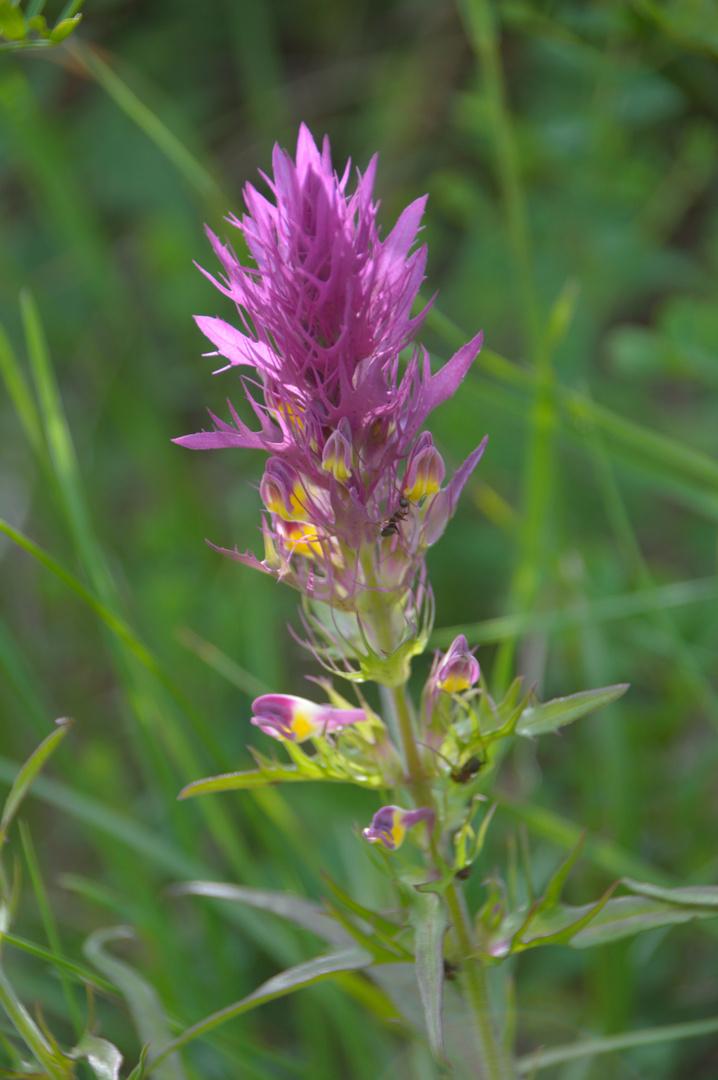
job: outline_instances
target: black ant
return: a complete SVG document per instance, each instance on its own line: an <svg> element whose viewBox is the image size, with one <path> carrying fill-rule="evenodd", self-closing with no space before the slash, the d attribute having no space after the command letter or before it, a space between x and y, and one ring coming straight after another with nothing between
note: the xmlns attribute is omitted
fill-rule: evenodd
<svg viewBox="0 0 718 1080"><path fill-rule="evenodd" d="M443 962L444 976L447 980L452 981L456 980L458 972L461 970L460 965L454 963L448 959L444 958Z"/></svg>
<svg viewBox="0 0 718 1080"><path fill-rule="evenodd" d="M399 533L398 523L407 517L410 505L409 500L402 496L399 500L399 507L382 527L380 531L380 536L384 538Z"/></svg>
<svg viewBox="0 0 718 1080"><path fill-rule="evenodd" d="M468 866L463 867L456 871L455 876L458 880L464 881L468 879L472 873L472 869L471 865L466 865Z"/></svg>
<svg viewBox="0 0 718 1080"><path fill-rule="evenodd" d="M486 759L481 759L478 755L474 755L465 762L462 766L453 768L450 773L450 777L455 783L462 784L466 784L475 776L479 773L486 763Z"/></svg>

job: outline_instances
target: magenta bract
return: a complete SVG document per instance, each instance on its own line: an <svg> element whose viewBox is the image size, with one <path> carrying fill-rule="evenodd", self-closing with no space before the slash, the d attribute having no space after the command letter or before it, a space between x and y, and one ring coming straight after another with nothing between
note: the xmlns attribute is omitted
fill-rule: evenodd
<svg viewBox="0 0 718 1080"><path fill-rule="evenodd" d="M484 446L474 452L447 487L440 490L445 467L428 434L413 448L430 411L454 393L481 347L480 333L432 376L427 351L411 344L427 312L410 315L425 274L426 247L414 248L426 199L420 198L407 207L385 239L380 239L373 196L376 157L349 194L349 164L340 178L333 170L327 138L320 152L306 126L300 127L295 160L276 145L273 154L273 178L266 177L273 202L248 184L245 189L246 215L228 219L243 235L256 266L242 266L230 245L209 234L224 273L213 282L237 305L238 325L204 315L196 320L227 367L254 369L260 376L259 395L249 389L257 382L243 381L258 421L258 430L249 429L230 405L231 423L212 416L215 429L175 440L191 448L247 447L264 449L271 455L260 491L269 515L265 527L265 559L221 549L227 555L287 581L309 597L347 611L360 611L366 588L392 595L399 603L415 580L426 550L442 534L461 490ZM401 373L398 356L408 345L412 350ZM369 563L378 569L366 578ZM366 557L378 545L378 556Z"/></svg>

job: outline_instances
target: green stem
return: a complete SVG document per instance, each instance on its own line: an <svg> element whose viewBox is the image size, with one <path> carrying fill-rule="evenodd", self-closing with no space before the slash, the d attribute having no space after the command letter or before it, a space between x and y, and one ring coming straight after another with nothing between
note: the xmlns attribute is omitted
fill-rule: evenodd
<svg viewBox="0 0 718 1080"><path fill-rule="evenodd" d="M475 1022L475 1031L480 1050L482 1064L486 1080L513 1080L515 1075L512 1063L507 1057L498 1035L491 1013L486 969L480 958L476 956L469 918L462 894L453 881L446 891L445 896L461 957L462 974Z"/></svg>
<svg viewBox="0 0 718 1080"><path fill-rule="evenodd" d="M410 704L405 685L397 688L390 688L388 692L393 706L406 767L406 778L411 788L418 805L433 806L433 796L425 775L417 742L415 736Z"/></svg>

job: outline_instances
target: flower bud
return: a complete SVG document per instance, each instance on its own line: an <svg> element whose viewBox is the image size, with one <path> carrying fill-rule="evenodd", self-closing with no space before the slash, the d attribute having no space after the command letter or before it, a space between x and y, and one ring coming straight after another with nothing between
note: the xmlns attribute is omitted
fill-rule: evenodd
<svg viewBox="0 0 718 1080"><path fill-rule="evenodd" d="M458 635L440 663L436 672L435 683L438 688L448 693L454 693L469 689L478 681L480 674L480 668L478 662L469 650L467 640L464 635Z"/></svg>
<svg viewBox="0 0 718 1080"><path fill-rule="evenodd" d="M278 458L271 458L267 461L266 470L260 484L260 494L267 509L277 514L285 520L305 519L307 513L306 506L307 496L298 475Z"/></svg>
<svg viewBox="0 0 718 1080"><path fill-rule="evenodd" d="M389 805L381 808L374 816L370 825L362 830L363 837L371 843L380 843L389 850L396 850L403 842L407 829L422 821L426 821L430 832L433 828L435 819L435 811L428 807L423 807L413 810L405 810L397 806Z"/></svg>
<svg viewBox="0 0 718 1080"><path fill-rule="evenodd" d="M433 444L430 433L423 433L417 442L407 467L403 483L403 495L412 502L418 502L425 496L439 491L445 475L445 468L443 460Z"/></svg>
<svg viewBox="0 0 718 1080"><path fill-rule="evenodd" d="M332 432L325 444L322 456L322 468L326 471L332 473L338 482L345 483L351 474L352 464L352 456L351 433L348 422L344 418L339 427Z"/></svg>
<svg viewBox="0 0 718 1080"><path fill-rule="evenodd" d="M251 723L256 725L265 733L281 741L301 742L338 729L350 724L364 721L368 718L364 709L348 708L336 708L329 705L318 705L306 699L292 695L268 694L258 698L253 702Z"/></svg>

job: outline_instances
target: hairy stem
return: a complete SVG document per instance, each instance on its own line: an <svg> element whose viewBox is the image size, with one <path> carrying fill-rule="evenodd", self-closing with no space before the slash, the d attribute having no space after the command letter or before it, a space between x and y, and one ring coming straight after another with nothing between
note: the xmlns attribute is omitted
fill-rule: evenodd
<svg viewBox="0 0 718 1080"><path fill-rule="evenodd" d="M410 704L406 687L390 688L389 693L394 711L399 736L406 766L406 778L419 805L433 806L433 797L425 776L418 745L415 736Z"/></svg>
<svg viewBox="0 0 718 1080"><path fill-rule="evenodd" d="M445 896L461 956L462 976L475 1022L475 1032L480 1050L481 1062L486 1080L513 1080L515 1075L512 1063L508 1058L497 1032L491 1013L486 969L480 958L476 957L469 916L465 906L464 898L454 881L446 891Z"/></svg>
<svg viewBox="0 0 718 1080"><path fill-rule="evenodd" d="M480 959L476 957L469 917L462 895L453 881L445 893L448 908L459 948L463 976L475 1024L475 1031L486 1080L514 1080L514 1071L497 1034L490 1008L486 970ZM433 806L433 797L429 783L424 775L419 750L414 735L410 704L406 687L402 686L390 691L407 769L407 778L418 804Z"/></svg>

